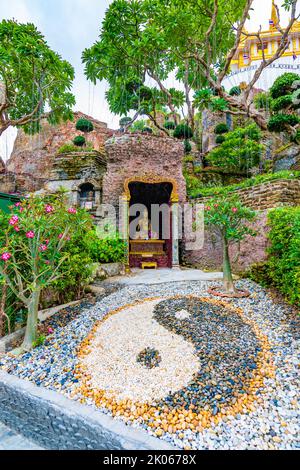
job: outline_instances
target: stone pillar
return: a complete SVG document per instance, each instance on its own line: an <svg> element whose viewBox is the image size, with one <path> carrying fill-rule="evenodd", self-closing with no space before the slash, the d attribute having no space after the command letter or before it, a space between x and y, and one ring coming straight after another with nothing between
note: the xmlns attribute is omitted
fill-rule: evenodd
<svg viewBox="0 0 300 470"><path fill-rule="evenodd" d="M125 272L130 274L129 250L130 252L129 239L129 199L126 194L119 198L119 231L121 236L124 241L125 245Z"/></svg>
<svg viewBox="0 0 300 470"><path fill-rule="evenodd" d="M174 200L172 203L172 268L178 268L179 270L179 205L178 200Z"/></svg>

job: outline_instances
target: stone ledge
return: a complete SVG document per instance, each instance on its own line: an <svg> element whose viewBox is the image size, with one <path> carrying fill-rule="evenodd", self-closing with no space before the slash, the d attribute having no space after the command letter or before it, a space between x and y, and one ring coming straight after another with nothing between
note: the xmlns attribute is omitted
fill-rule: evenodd
<svg viewBox="0 0 300 470"><path fill-rule="evenodd" d="M0 371L0 420L5 424L27 438L33 440L46 449L57 450L175 450L168 443L150 436L145 431L128 427L123 423L89 407L68 399L56 392L36 386L31 383Z"/></svg>
<svg viewBox="0 0 300 470"><path fill-rule="evenodd" d="M73 306L80 304L83 300L76 300L78 301L73 301L69 303L49 308L38 312L38 317L41 322L43 322L57 313L64 309L68 307ZM25 335L25 327L24 327L0 339L0 354L7 352L11 344Z"/></svg>

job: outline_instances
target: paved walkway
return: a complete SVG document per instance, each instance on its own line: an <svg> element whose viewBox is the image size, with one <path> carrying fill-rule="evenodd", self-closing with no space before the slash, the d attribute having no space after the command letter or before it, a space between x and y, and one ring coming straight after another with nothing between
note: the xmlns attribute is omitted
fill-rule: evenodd
<svg viewBox="0 0 300 470"><path fill-rule="evenodd" d="M166 269L162 268L157 270L151 269L141 270L143 269L132 269L131 275L115 277L113 281L121 284L128 285L146 284L148 285L168 283L173 282L196 281L206 281L221 280L223 275L219 272L205 272L195 269Z"/></svg>
<svg viewBox="0 0 300 470"><path fill-rule="evenodd" d="M0 450L43 450L39 446L28 440L26 438L7 427L0 422Z"/></svg>

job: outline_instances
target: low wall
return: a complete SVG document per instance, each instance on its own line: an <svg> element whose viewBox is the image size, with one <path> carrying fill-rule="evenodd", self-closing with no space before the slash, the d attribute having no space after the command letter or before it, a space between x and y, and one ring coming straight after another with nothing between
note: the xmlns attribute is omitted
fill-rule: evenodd
<svg viewBox="0 0 300 470"><path fill-rule="evenodd" d="M235 190L231 194L237 195L240 199L242 203L253 209L262 211L268 209L280 206L293 206L300 205L300 179L282 179L280 180L272 181L247 188ZM200 198L192 200L198 203L205 203L209 201L212 196Z"/></svg>
<svg viewBox="0 0 300 470"><path fill-rule="evenodd" d="M37 443L44 448L54 450L169 450L174 449L168 443L150 436L146 432L129 427L123 423L97 411L90 407L85 406L68 399L57 393L35 385L0 371L0 420L14 430Z"/></svg>

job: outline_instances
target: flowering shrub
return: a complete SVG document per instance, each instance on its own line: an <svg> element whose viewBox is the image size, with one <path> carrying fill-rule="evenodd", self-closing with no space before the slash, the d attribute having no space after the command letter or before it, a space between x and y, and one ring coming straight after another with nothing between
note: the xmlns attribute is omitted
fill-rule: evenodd
<svg viewBox="0 0 300 470"><path fill-rule="evenodd" d="M235 291L232 274L231 264L229 254L229 247L232 242L242 241L245 237L247 235L255 236L255 233L246 223L254 220L256 215L254 211L247 207L242 205L237 196L216 198L210 200L208 205L205 208L205 224L212 230L216 232L221 237L223 245L223 278L224 290L228 293L234 293Z"/></svg>
<svg viewBox="0 0 300 470"><path fill-rule="evenodd" d="M27 320L26 331L22 349L29 350L36 339L37 321L37 314L42 290L54 283L64 275L62 267L67 257L66 252L67 245L73 238L83 234L92 227L92 218L83 210L67 209L63 194L44 198L32 196L14 207L10 215L1 214L0 225L0 275L14 295L24 304L27 310Z"/></svg>

